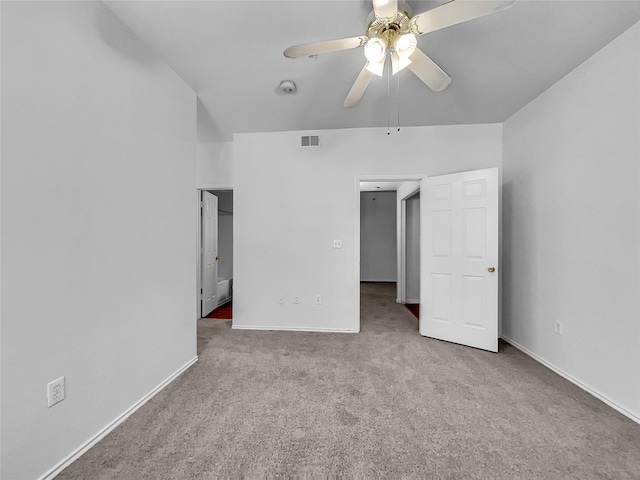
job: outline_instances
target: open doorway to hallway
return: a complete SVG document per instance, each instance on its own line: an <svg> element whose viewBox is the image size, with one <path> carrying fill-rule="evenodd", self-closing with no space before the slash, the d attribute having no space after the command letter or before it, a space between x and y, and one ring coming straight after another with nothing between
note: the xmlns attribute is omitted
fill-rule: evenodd
<svg viewBox="0 0 640 480"><path fill-rule="evenodd" d="M420 217L419 202L420 177L415 179L373 179L361 180L359 185L360 285L361 299L367 295L377 295L385 298L395 304L405 304L409 310L404 310L407 314L414 313L414 322L419 316L418 311L420 299L420 258L419 253L420 233ZM361 311L361 329L364 318Z"/></svg>
<svg viewBox="0 0 640 480"><path fill-rule="evenodd" d="M397 210L396 191L387 185L367 184L362 186L360 197L360 273L361 299L364 300L370 296L385 305L395 303L397 287ZM364 318L372 318L361 315L361 329Z"/></svg>
<svg viewBox="0 0 640 480"><path fill-rule="evenodd" d="M356 259L360 262L360 200L363 185L375 182L401 182L396 188L399 209L406 209L406 199L420 190L420 294L419 331L421 335L494 352L498 352L498 316L499 190L499 172L497 168L430 176L356 176L356 239ZM402 304L407 298L405 246L406 225L398 229L399 244L397 302ZM360 264L357 265L355 291L360 302ZM362 327L362 315L355 317ZM399 213L398 217L402 220L404 216Z"/></svg>

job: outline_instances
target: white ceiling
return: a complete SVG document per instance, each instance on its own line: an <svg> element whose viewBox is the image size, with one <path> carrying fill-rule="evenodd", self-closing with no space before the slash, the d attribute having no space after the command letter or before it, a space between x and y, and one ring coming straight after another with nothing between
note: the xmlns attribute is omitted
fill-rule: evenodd
<svg viewBox="0 0 640 480"><path fill-rule="evenodd" d="M107 5L141 38L159 53L199 95L199 140L204 141L230 141L233 133L387 126L387 78L375 77L358 105L346 110L341 104L364 63L363 49L329 53L316 58L286 59L282 53L287 46L364 34L366 17L371 10L371 0L225 1L106 1ZM418 45L453 78L451 85L443 92L432 92L407 70L400 73L400 121L402 126L496 123L503 121L640 19L640 1L588 0L522 0L509 10L419 37ZM295 96L279 93L278 86L283 79L293 79L299 88ZM445 1L408 1L417 14ZM391 100L391 126L397 122L395 93Z"/></svg>

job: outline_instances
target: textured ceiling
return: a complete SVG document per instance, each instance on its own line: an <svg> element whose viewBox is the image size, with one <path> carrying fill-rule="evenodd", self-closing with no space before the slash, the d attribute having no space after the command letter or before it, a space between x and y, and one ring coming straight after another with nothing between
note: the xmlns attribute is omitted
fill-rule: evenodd
<svg viewBox="0 0 640 480"><path fill-rule="evenodd" d="M375 77L358 105L349 110L341 104L364 63L363 49L325 54L316 58L286 59L282 53L287 46L364 34L366 17L371 10L371 0L225 1L152 1L106 1L107 5L142 39L159 53L198 94L199 140L204 141L230 141L233 133L386 126L389 115L391 126L397 122L397 79L392 78L390 107L388 111L386 78ZM640 19L640 1L521 0L511 9L419 37L418 45L453 78L451 85L442 92L432 92L408 71L401 71L399 95L400 122L404 126L488 123L502 122ZM283 95L277 87L284 79L295 80L299 89L295 95ZM416 14L444 3L439 1L408 1Z"/></svg>

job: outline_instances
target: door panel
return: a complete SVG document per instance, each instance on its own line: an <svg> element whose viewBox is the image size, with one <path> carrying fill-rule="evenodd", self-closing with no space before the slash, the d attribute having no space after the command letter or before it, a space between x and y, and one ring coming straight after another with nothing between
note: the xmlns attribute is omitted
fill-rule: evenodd
<svg viewBox="0 0 640 480"><path fill-rule="evenodd" d="M464 326L485 329L485 319L483 314L484 292L486 289L485 278L476 276L464 275L462 279L462 322Z"/></svg>
<svg viewBox="0 0 640 480"><path fill-rule="evenodd" d="M451 211L447 210L433 211L433 224L434 228L432 228L434 256L449 258L451 255L452 248L451 241L451 228L452 224Z"/></svg>
<svg viewBox="0 0 640 480"><path fill-rule="evenodd" d="M497 352L498 339L498 169L483 170L428 178L423 181L424 203L421 207L423 225L427 234L423 236L422 281L420 331L421 335Z"/></svg>
<svg viewBox="0 0 640 480"><path fill-rule="evenodd" d="M464 210L464 218L463 222L464 228L464 232L465 258L482 260L485 258L486 244L486 220L485 215L486 213L484 208L476 208L474 209L468 209Z"/></svg>
<svg viewBox="0 0 640 480"><path fill-rule="evenodd" d="M432 274L433 299L432 303L433 315L433 319L442 322L451 323L451 306L452 302L451 289L451 275L445 274Z"/></svg>

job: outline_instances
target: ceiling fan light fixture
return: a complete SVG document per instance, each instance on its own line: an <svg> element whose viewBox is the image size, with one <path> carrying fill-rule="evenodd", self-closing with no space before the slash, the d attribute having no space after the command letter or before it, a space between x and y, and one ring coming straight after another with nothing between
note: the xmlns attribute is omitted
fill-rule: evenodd
<svg viewBox="0 0 640 480"><path fill-rule="evenodd" d="M437 92L445 89L451 82L451 77L426 55L417 45L416 35L422 35L483 17L510 7L519 0L450 0L417 15L413 15L411 7L403 0L372 0L373 10L368 17L365 35L360 36L293 46L288 48L284 52L285 57L295 58L364 47L364 54L367 61L356 79L343 104L347 108L355 106L359 101L374 75L383 76L387 53L390 57L388 79L406 67L432 90ZM387 86L389 91L389 80Z"/></svg>
<svg viewBox="0 0 640 480"><path fill-rule="evenodd" d="M411 60L407 57L400 56L395 50L391 55L392 75L396 74L411 64Z"/></svg>
<svg viewBox="0 0 640 480"><path fill-rule="evenodd" d="M394 47L400 58L408 59L415 51L417 47L417 41L416 36L412 33L406 33L408 34L401 35L396 39Z"/></svg>
<svg viewBox="0 0 640 480"><path fill-rule="evenodd" d="M383 74L385 61L385 57L383 54L382 59L375 63L371 62L368 62L365 68L370 72L378 76L382 76Z"/></svg>
<svg viewBox="0 0 640 480"><path fill-rule="evenodd" d="M369 39L364 48L364 53L366 57L370 64L376 64L383 60L385 56L386 50L386 45L379 37L374 37Z"/></svg>

